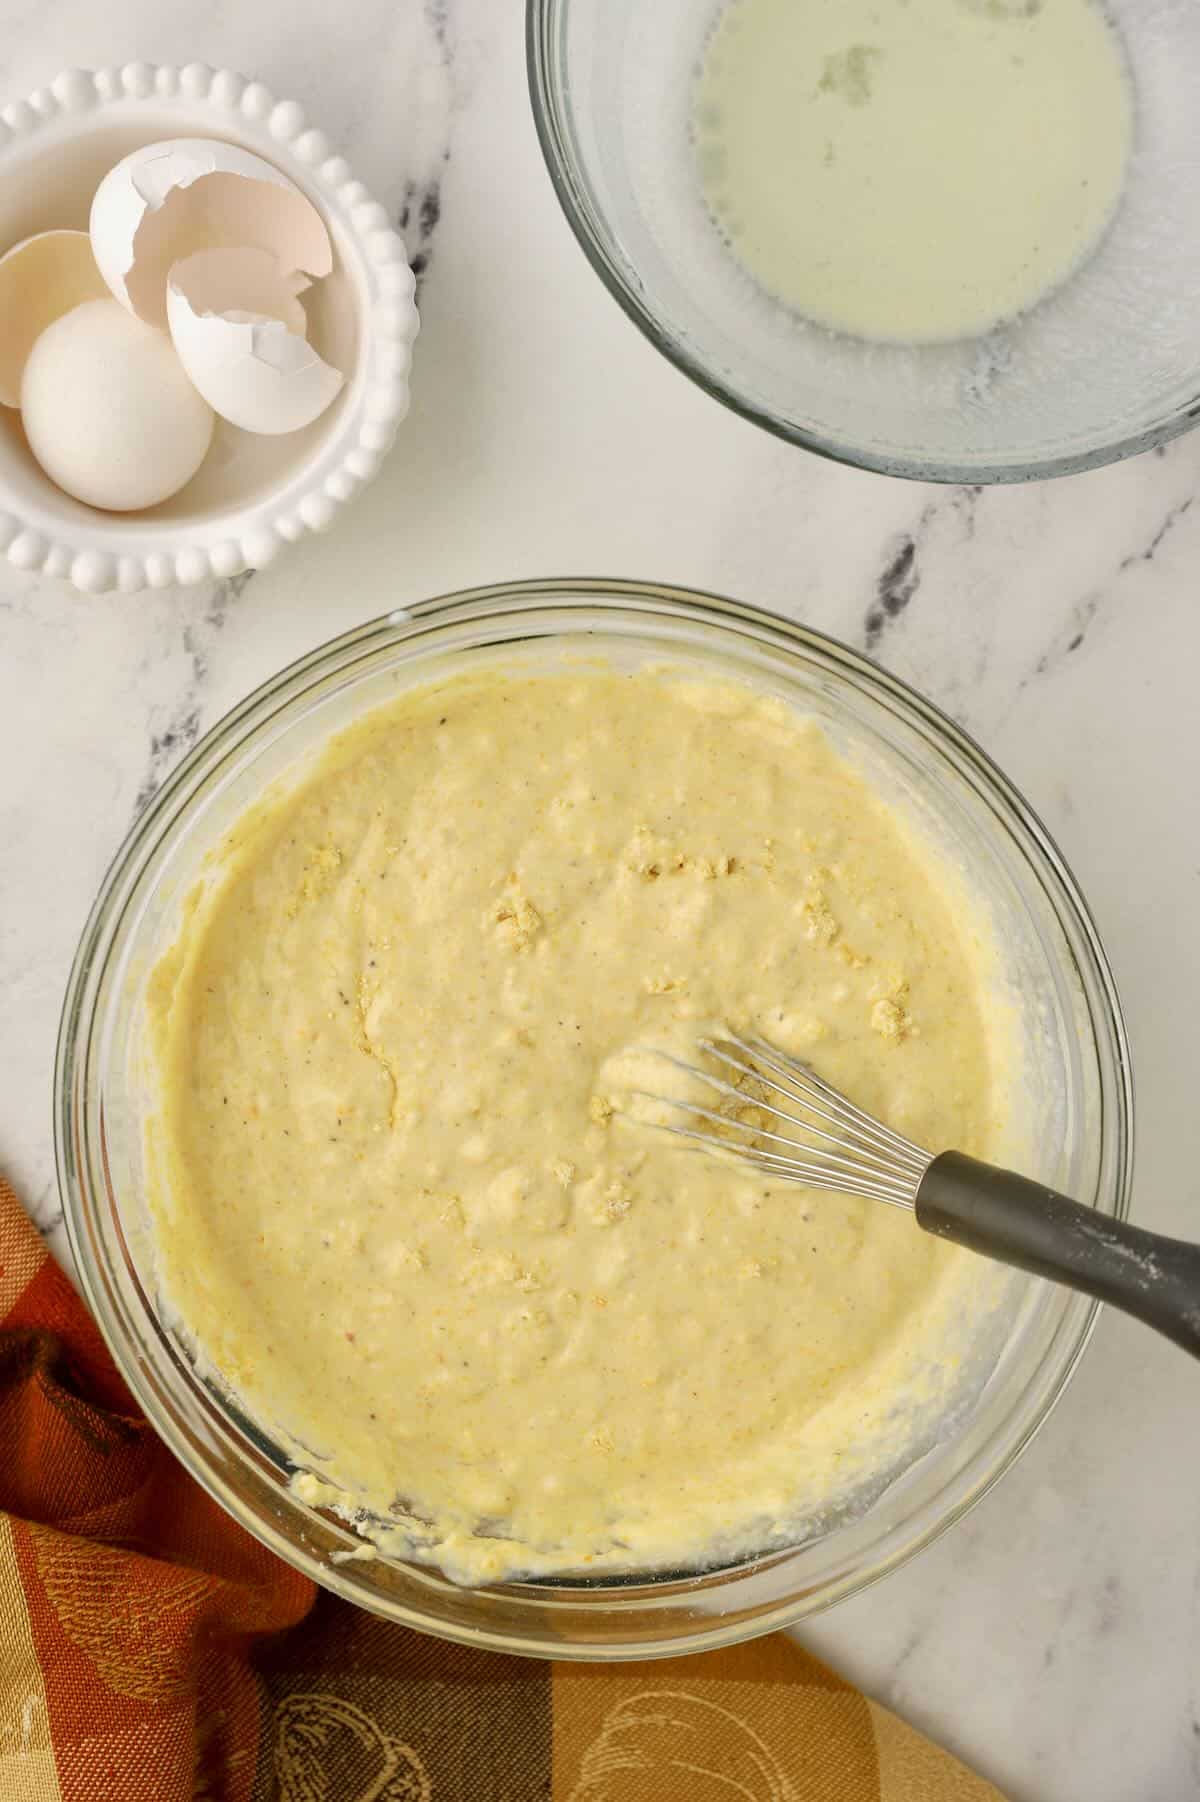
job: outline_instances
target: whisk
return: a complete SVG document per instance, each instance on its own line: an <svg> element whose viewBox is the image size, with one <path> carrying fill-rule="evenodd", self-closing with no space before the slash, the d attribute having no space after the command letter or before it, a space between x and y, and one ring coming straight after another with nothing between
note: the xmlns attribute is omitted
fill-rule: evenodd
<svg viewBox="0 0 1200 1802"><path fill-rule="evenodd" d="M758 1037L699 1040L699 1048L724 1072L718 1076L663 1051L657 1054L706 1087L715 1103L640 1094L674 1114L654 1124L711 1152L731 1154L780 1180L884 1203L910 1211L921 1229L986 1256L1081 1291L1133 1315L1200 1358L1200 1247L1127 1225L1024 1177L952 1150L933 1155L870 1115L806 1066Z"/></svg>

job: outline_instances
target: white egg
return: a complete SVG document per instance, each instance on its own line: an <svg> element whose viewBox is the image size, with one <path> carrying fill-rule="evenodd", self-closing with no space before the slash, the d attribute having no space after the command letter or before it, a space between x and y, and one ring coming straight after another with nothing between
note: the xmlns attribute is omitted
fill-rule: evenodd
<svg viewBox="0 0 1200 1802"><path fill-rule="evenodd" d="M21 415L31 451L48 476L64 491L91 506L109 511L130 511L153 506L180 490L194 475L207 454L213 431L214 413L190 383L166 334L140 321L113 300L96 300L80 305L48 327L37 340L24 367L21 389Z"/></svg>

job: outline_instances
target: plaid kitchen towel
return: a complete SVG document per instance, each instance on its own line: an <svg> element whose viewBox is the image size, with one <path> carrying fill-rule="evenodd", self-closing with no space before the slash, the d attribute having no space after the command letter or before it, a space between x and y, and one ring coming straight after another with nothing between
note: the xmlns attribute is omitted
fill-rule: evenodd
<svg viewBox="0 0 1200 1802"><path fill-rule="evenodd" d="M246 1534L189 1478L138 1413L85 1309L0 1178L0 1797L5 1802L579 1802L1000 1802L996 1791L780 1635L701 1656L618 1666L547 1663L467 1650L387 1624L315 1588Z"/></svg>

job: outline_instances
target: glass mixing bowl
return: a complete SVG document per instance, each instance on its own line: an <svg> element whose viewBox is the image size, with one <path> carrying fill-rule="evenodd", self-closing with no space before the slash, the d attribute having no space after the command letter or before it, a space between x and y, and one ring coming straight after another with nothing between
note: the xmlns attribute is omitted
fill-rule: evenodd
<svg viewBox="0 0 1200 1802"><path fill-rule="evenodd" d="M337 1518L305 1505L290 1492L285 1455L194 1367L183 1338L156 1298L143 1163L144 1118L152 1102L142 1043L144 987L158 957L176 935L182 901L234 820L273 780L295 776L330 734L409 684L498 658L543 661L581 652L624 665L667 662L755 683L817 718L837 745L964 868L990 912L1034 1047L1030 1159L1043 1179L1116 1217L1126 1214L1131 1158L1131 1086L1125 1030L1105 957L1074 881L1038 821L978 748L927 702L844 647L765 613L711 597L639 584L550 581L481 590L399 611L337 639L268 682L206 736L163 787L117 856L86 926L65 997L56 1071L56 1153L70 1239L85 1294L132 1392L173 1452L230 1514L285 1559L340 1595L400 1623L474 1645L567 1658L632 1658L704 1649L784 1625L864 1586L929 1542L977 1499L1014 1460L1059 1395L1087 1339L1097 1305L1073 1293L1014 1276L955 1402L902 1467L835 1515L812 1523L804 1544L726 1569L458 1588L434 1569L402 1561L345 1562L359 1542Z"/></svg>
<svg viewBox="0 0 1200 1802"><path fill-rule="evenodd" d="M1126 191L1113 225L1091 259L1062 287L1020 318L977 339L916 347L864 342L808 323L755 288L722 246L700 197L688 132L693 86L705 40L723 0L527 0L528 73L537 129L559 201L595 270L651 342L711 394L785 438L832 458L888 474L966 483L1022 480L1077 471L1157 445L1188 428L1200 412L1200 170L1200 8L1191 0L1105 0L1125 46L1135 88L1135 141Z"/></svg>

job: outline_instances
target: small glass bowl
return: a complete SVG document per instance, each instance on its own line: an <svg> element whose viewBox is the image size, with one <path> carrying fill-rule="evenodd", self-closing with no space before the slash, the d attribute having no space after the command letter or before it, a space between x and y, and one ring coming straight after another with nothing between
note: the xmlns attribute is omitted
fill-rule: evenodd
<svg viewBox="0 0 1200 1802"><path fill-rule="evenodd" d="M397 1560L345 1561L361 1543L336 1517L305 1505L289 1491L287 1457L198 1372L156 1294L143 1164L144 1121L152 1100L143 1060L144 988L157 959L174 938L184 897L234 821L280 775L294 776L333 733L409 684L500 659L538 662L583 653L625 666L671 663L767 688L821 722L829 736L957 858L991 911L1010 979L1038 1042L1032 1156L1039 1176L1117 1218L1128 1211L1132 1094L1125 1032L1110 972L1084 903L1054 846L1019 796L970 740L924 700L847 649L802 628L733 602L652 585L547 581L475 591L395 613L343 636L270 680L206 736L164 786L116 857L84 931L65 999L56 1070L56 1154L70 1240L86 1296L131 1390L170 1449L231 1515L283 1558L340 1595L399 1623L480 1647L563 1658L637 1658L710 1648L793 1622L878 1578L946 1529L1004 1472L1048 1413L1084 1347L1097 1306L1079 1295L1014 1276L993 1332L980 1334L979 1368L909 1461L853 1506L812 1525L805 1543L727 1569L458 1588L433 1568Z"/></svg>
<svg viewBox="0 0 1200 1802"><path fill-rule="evenodd" d="M1023 480L1076 472L1164 443L1200 418L1200 175L1200 10L1189 0L1105 0L1128 56L1134 88L1135 141L1126 188L1115 221L1092 257L1062 287L1020 317L980 338L918 347L867 342L811 324L757 290L721 244L700 196L689 135L693 88L705 41L723 0L527 0L527 66L536 126L557 196L595 271L649 340L708 393L782 437L832 459L887 474L969 484Z"/></svg>

